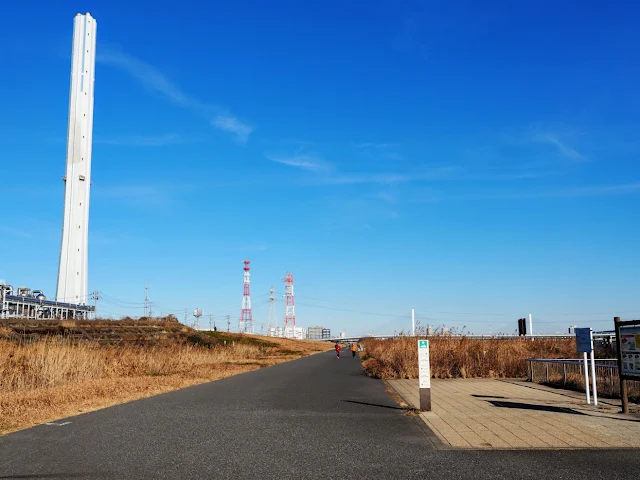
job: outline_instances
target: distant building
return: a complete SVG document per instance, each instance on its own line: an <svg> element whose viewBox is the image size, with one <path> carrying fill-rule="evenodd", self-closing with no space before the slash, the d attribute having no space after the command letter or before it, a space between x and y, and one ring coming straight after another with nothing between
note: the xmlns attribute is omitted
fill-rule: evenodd
<svg viewBox="0 0 640 480"><path fill-rule="evenodd" d="M330 329L326 328L323 328L322 331L322 337L320 337L324 340L325 339L330 339L331 337L331 333Z"/></svg>
<svg viewBox="0 0 640 480"><path fill-rule="evenodd" d="M284 337L284 331L283 327L272 327L268 329L267 334L268 336L277 337Z"/></svg>
<svg viewBox="0 0 640 480"><path fill-rule="evenodd" d="M346 334L343 330L342 333L341 331L339 335L340 337L341 338L345 338L346 336Z"/></svg>
<svg viewBox="0 0 640 480"><path fill-rule="evenodd" d="M284 337L286 338L301 339L299 340L306 339L307 337L307 330L301 327L286 327L284 330Z"/></svg>
<svg viewBox="0 0 640 480"><path fill-rule="evenodd" d="M310 326L312 327L308 327L308 339L313 340L322 340L323 338L323 333L324 327L320 326Z"/></svg>

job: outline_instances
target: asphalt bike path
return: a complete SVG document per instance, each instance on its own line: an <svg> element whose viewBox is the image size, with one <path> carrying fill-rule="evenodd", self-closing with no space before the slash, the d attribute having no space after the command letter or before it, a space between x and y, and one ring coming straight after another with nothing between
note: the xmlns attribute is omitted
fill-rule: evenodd
<svg viewBox="0 0 640 480"><path fill-rule="evenodd" d="M640 467L636 450L560 451L475 451L441 450L432 443L432 437L419 420L400 407L386 390L384 382L364 376L359 359L344 354L338 361L332 351L237 376L57 421L54 425L43 425L0 437L0 478L175 479L309 479L322 478L395 479L424 478L481 480L502 478L605 479L635 477Z"/></svg>

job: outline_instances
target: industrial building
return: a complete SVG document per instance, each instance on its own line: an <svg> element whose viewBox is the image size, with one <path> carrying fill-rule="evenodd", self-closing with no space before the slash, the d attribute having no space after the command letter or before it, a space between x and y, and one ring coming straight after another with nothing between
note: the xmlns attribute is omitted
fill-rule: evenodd
<svg viewBox="0 0 640 480"><path fill-rule="evenodd" d="M42 291L37 290L31 291L31 289L24 287L19 287L15 293L13 287L4 282L0 282L0 318L59 319L86 319L94 310L94 306L67 303L48 300Z"/></svg>

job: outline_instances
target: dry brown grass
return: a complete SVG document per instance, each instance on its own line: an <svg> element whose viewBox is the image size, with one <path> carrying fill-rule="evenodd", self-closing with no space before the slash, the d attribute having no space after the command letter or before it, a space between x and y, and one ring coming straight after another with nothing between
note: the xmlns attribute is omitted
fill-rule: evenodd
<svg viewBox="0 0 640 480"><path fill-rule="evenodd" d="M63 417L234 375L329 349L330 345L323 343L217 333L210 336L194 333L187 339L167 346L131 344L125 345L101 345L96 342L82 341L62 336L49 337L29 343L17 343L0 339L0 434Z"/></svg>
<svg viewBox="0 0 640 480"><path fill-rule="evenodd" d="M488 378L497 377L518 378L526 376L526 358L532 357L545 358L572 358L575 354L575 341L571 339L537 339L533 341L526 341L518 339L494 339L478 340L454 336L431 336L430 341L430 353L431 373L433 378L464 378L481 377ZM368 375L378 378L418 378L417 338L408 337L388 340L366 339L363 343L365 349L363 365Z"/></svg>

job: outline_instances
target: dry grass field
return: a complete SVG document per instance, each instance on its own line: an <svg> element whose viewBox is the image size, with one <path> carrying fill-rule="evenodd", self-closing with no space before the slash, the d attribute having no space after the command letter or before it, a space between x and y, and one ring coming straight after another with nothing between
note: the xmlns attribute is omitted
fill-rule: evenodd
<svg viewBox="0 0 640 480"><path fill-rule="evenodd" d="M103 322L100 328L109 330L109 339L104 341L104 332L95 333L89 325L82 328L87 334L80 338L74 335L77 325L72 322L48 326L61 331L57 334L37 335L25 334L29 340L20 337L20 329L16 324L0 326L0 434L76 414L246 372L330 349L332 345L325 343L213 332L196 332L183 326L172 326L161 342L156 338L145 339L142 333L130 339L131 321L121 326L116 322ZM128 340L118 339L119 326L123 329ZM157 324L159 331L166 328ZM153 326L153 322L147 322L147 326ZM68 335L61 333L66 328ZM24 331L31 327L24 325Z"/></svg>
<svg viewBox="0 0 640 480"><path fill-rule="evenodd" d="M533 341L526 341L519 339L494 339L478 340L455 336L431 336L430 341L430 360L432 376L436 378L465 378L482 377L487 378L496 377L521 378L526 376L526 358L532 357L541 358L573 358L575 354L575 339L537 339ZM405 337L387 340L366 339L363 343L365 350L363 357L363 365L368 375L378 378L418 378L417 338Z"/></svg>

